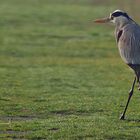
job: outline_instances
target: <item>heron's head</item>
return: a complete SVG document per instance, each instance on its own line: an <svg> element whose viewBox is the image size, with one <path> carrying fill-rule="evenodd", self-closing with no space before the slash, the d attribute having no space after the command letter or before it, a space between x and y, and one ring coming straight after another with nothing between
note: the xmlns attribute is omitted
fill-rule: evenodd
<svg viewBox="0 0 140 140"><path fill-rule="evenodd" d="M128 15L128 14L121 10L116 10L112 13L110 13L110 16L106 18L100 19L95 20L96 23L102 23L111 22L115 24L117 26L122 26L128 23L133 21Z"/></svg>

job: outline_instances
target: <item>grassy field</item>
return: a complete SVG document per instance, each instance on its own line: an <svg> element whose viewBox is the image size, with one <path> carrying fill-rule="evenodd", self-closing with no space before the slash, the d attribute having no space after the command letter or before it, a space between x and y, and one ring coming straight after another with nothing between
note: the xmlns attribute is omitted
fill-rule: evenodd
<svg viewBox="0 0 140 140"><path fill-rule="evenodd" d="M123 110L125 105L130 87L133 80L133 74L129 68L123 63L118 53L114 37L114 27L107 25L97 25L93 23L94 18L106 16L118 7L114 4L110 4L109 9L107 4L102 5L96 2L89 0L68 1L60 0L26 0L22 1L16 0L1 0L0 3L0 139L3 140L23 140L27 139L38 140L55 140L53 139L65 140L69 139L74 140L129 140L140 139L140 111L138 106L140 105L140 92L136 89L127 113L126 121L120 121L119 117Z"/></svg>

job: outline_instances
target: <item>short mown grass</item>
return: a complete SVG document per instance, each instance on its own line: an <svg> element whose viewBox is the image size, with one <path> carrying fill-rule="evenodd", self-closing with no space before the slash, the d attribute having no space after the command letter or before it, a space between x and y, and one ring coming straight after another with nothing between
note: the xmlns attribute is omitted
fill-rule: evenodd
<svg viewBox="0 0 140 140"><path fill-rule="evenodd" d="M137 90L130 104L125 121L120 121L119 117L123 110L127 99L129 89L134 75L122 61L118 53L113 33L114 27L108 25L98 26L92 22L95 18L105 16L118 7L114 3L110 4L110 9L107 5L99 4L99 2L80 0L76 2L75 1L37 0L26 0L22 1L14 0L7 0L5 1L0 1L0 139L27 139L38 140L48 139L52 140L57 139L63 140L66 139L79 140L83 139L100 140L123 140L140 139L140 112L139 108L140 94Z"/></svg>

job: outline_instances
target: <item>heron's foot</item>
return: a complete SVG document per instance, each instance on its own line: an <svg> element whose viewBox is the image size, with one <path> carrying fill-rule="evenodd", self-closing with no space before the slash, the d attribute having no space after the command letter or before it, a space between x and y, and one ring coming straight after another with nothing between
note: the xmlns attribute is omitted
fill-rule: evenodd
<svg viewBox="0 0 140 140"><path fill-rule="evenodd" d="M138 90L140 90L140 83L138 86Z"/></svg>
<svg viewBox="0 0 140 140"><path fill-rule="evenodd" d="M121 113L120 120L125 120L125 116L126 115L122 114Z"/></svg>

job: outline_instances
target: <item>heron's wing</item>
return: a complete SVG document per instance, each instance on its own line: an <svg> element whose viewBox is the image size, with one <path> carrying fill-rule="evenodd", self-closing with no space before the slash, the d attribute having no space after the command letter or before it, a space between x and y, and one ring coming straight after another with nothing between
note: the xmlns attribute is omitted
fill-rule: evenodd
<svg viewBox="0 0 140 140"><path fill-rule="evenodd" d="M120 53L121 56L124 61L128 64L140 64L140 26L139 26L136 24L129 24L131 25L126 25L128 26L124 28L123 31L123 32L119 40L118 45Z"/></svg>

